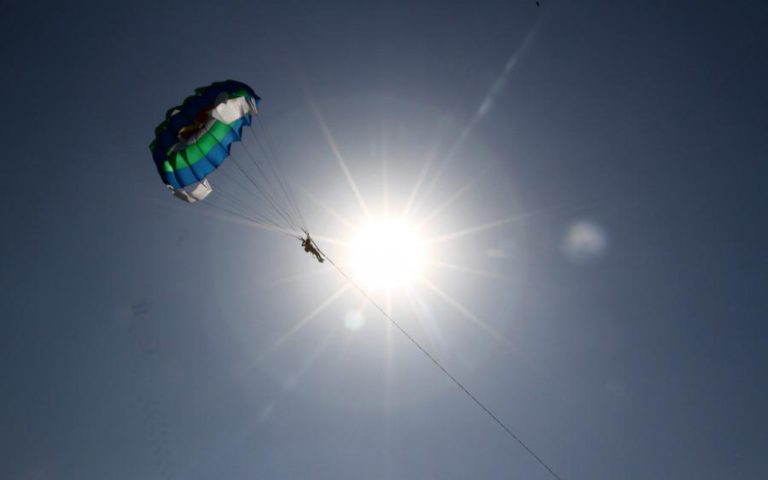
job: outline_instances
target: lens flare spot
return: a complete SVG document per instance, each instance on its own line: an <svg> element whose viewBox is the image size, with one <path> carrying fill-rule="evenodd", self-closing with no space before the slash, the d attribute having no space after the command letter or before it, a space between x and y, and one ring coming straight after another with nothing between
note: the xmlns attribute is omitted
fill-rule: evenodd
<svg viewBox="0 0 768 480"><path fill-rule="evenodd" d="M365 325L366 319L364 315L361 311L357 310L352 310L347 312L344 318L344 325L348 330L355 331L360 329Z"/></svg>

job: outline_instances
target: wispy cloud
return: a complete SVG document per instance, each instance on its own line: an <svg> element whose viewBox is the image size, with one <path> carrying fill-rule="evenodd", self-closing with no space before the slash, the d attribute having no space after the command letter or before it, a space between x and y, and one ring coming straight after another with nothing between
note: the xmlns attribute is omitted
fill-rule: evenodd
<svg viewBox="0 0 768 480"><path fill-rule="evenodd" d="M603 228L593 222L587 221L577 221L570 225L563 239L562 248L567 257L574 262L581 263L588 261L603 254L607 248L608 244L608 238Z"/></svg>

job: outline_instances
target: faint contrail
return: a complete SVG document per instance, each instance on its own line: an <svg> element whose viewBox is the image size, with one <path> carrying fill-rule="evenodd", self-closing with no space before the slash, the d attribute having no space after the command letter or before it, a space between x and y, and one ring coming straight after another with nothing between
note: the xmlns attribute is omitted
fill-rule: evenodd
<svg viewBox="0 0 768 480"><path fill-rule="evenodd" d="M522 44L518 50L508 59L502 72L492 85L488 93L479 106L477 111L471 122L475 122L487 113L493 105L496 99L505 87L509 77L515 67L521 56L527 52L532 39L538 30L538 24L532 28L532 29L525 37Z"/></svg>
<svg viewBox="0 0 768 480"><path fill-rule="evenodd" d="M506 62L503 70L493 83L485 96L479 105L475 113L460 133L457 139L453 144L444 158L428 187L421 198L426 199L428 197L447 167L453 159L456 153L463 144L478 122L488 113L506 85L519 60L528 50L533 39L539 28L537 23L524 38L522 44Z"/></svg>

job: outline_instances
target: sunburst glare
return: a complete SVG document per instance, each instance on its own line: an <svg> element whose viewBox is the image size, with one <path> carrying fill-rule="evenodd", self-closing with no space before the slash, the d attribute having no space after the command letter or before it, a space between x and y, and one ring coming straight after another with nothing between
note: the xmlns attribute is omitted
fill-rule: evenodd
<svg viewBox="0 0 768 480"><path fill-rule="evenodd" d="M424 244L418 229L402 218L372 218L359 229L350 243L348 263L352 276L369 290L396 290L409 287L419 278L424 262Z"/></svg>
<svg viewBox="0 0 768 480"><path fill-rule="evenodd" d="M325 119L319 106L310 97L309 104L329 152L330 173L318 168L309 172L313 181L297 189L308 208L315 228L308 229L324 259L322 270L338 271L340 284L323 279L324 296L316 300L319 304L297 321L289 323L270 349L273 354L288 345L287 339L299 335L315 337L317 331L307 328L312 321L340 327L335 357L366 355L368 368L382 368L387 378L385 395L374 394L371 388L351 395L331 394L334 402L377 405L389 408L400 401L394 394L397 386L412 381L407 375L401 379L393 358L399 347L398 329L420 348L445 354L444 348L457 345L456 335L471 336L471 345L484 345L482 355L466 365L468 369L484 359L493 346L517 353L509 335L510 315L487 317L487 311L471 295L483 287L498 288L496 283L516 279L519 272L509 270L512 261L501 265L487 259L510 256L492 233L538 215L539 211L499 214L497 209L479 209L476 202L483 201L487 189L494 199L509 198L503 176L494 171L500 164L495 157L467 135L474 125L450 127L451 132L465 132L456 140L441 143L443 130L415 138L407 131L370 133L381 135L381 144L359 143L335 136L334 122ZM473 151L473 168L462 168L451 159ZM333 363L342 371L354 373L359 361ZM345 187L322 190L325 184ZM382 316L391 320L382 327ZM425 395L435 391L431 388L422 391ZM493 255L484 255L493 246ZM425 112L434 124L432 113ZM311 282L314 290L320 283Z"/></svg>

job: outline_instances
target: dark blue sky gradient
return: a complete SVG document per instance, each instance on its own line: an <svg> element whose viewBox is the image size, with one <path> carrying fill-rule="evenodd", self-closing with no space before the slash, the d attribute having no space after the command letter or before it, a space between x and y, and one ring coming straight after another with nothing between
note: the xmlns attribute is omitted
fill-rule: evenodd
<svg viewBox="0 0 768 480"><path fill-rule="evenodd" d="M523 219L436 246L442 260L498 274L494 279L454 270L430 271L434 283L511 341L508 347L493 339L427 288L415 293L415 308L396 306L393 314L565 479L676 479L768 478L768 327L768 214L768 28L768 5L763 1L542 2L360 1L302 2L50 2L2 2L0 25L0 94L3 110L0 210L0 478L15 480L160 479L383 479L552 478L395 331L389 345L386 321L368 307L365 327L352 333L343 327L344 315L363 301L350 291L277 349L273 343L343 284L342 278L307 258L294 239L203 215L169 196L155 171L147 146L164 112L198 87L226 77L248 82L263 98L263 118L271 125L287 177L355 221L361 214L309 104L320 108L368 202L381 198L383 155L393 202L404 202L430 150L445 158L467 124L472 126L420 211L423 216L472 178L478 184L431 225L437 235L519 214ZM576 221L601 228L607 243L603 250L576 262L562 251L563 237ZM332 235L340 225L304 196L299 197L309 224L319 234ZM474 117L491 91L493 103L484 115ZM517 51L519 60L501 81L504 67Z"/></svg>

